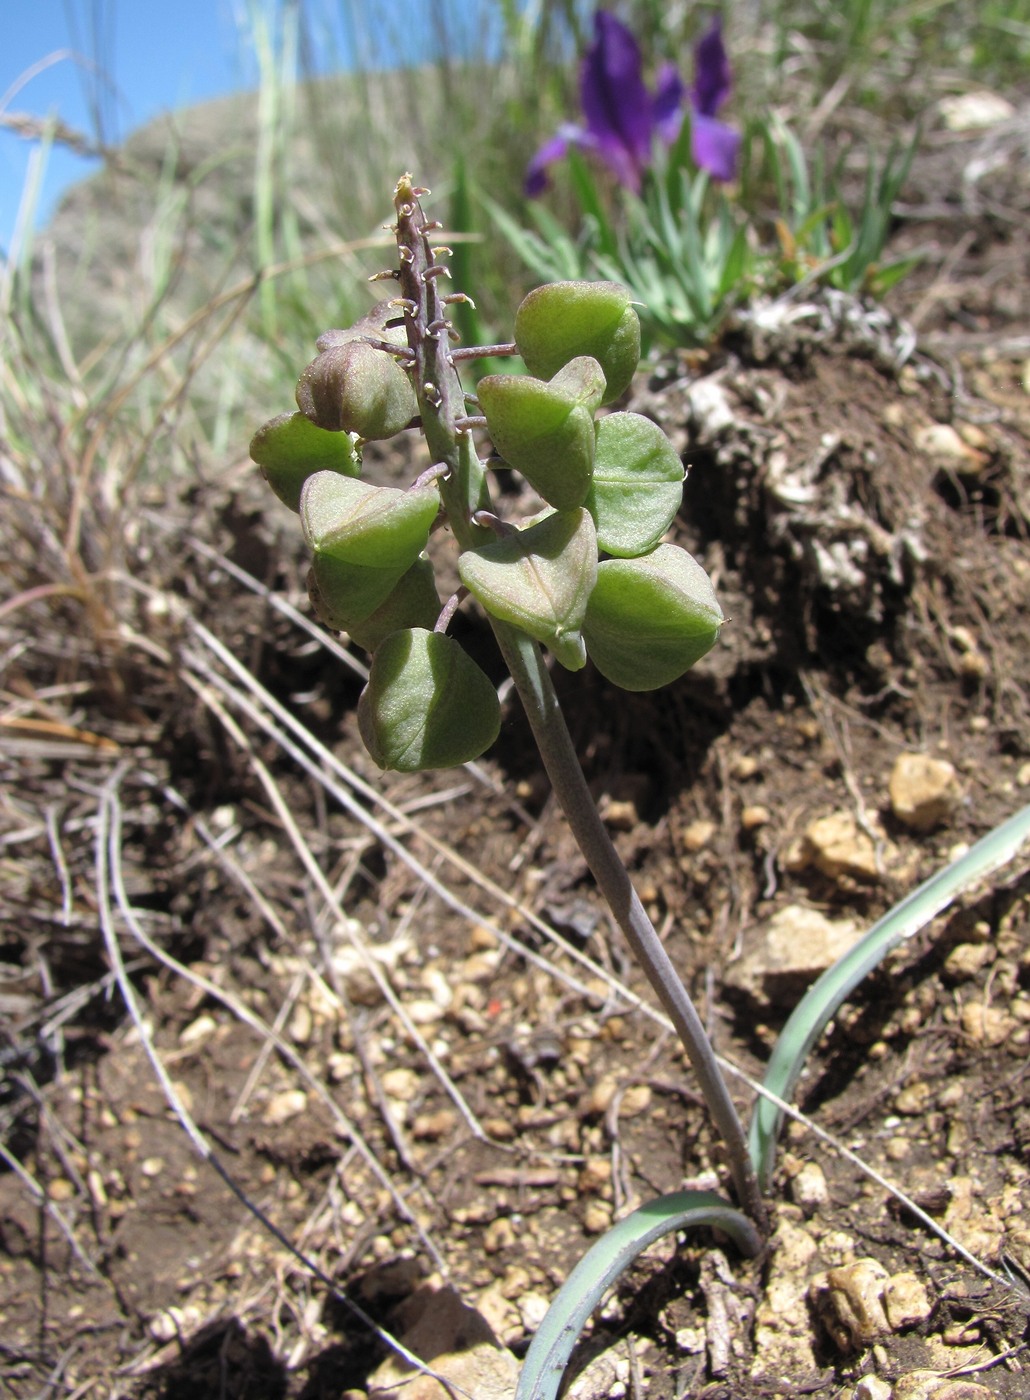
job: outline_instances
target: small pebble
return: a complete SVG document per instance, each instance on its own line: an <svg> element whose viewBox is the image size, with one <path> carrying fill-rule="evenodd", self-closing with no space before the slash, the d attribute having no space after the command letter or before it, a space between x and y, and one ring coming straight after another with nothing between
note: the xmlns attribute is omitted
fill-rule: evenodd
<svg viewBox="0 0 1030 1400"><path fill-rule="evenodd" d="M687 852L695 853L708 846L716 832L716 823L707 819L696 819L687 825L682 834L682 843ZM1027 783L1030 785L1030 776Z"/></svg>
<svg viewBox="0 0 1030 1400"><path fill-rule="evenodd" d="M829 1192L824 1172L817 1162L805 1162L790 1183L791 1196L795 1204L799 1206L806 1216L810 1217L829 1202Z"/></svg>
<svg viewBox="0 0 1030 1400"><path fill-rule="evenodd" d="M268 1101L262 1114L262 1120L266 1125L273 1126L281 1125L300 1115L306 1110L308 1102L306 1093L299 1089L286 1089L272 1096Z"/></svg>
<svg viewBox="0 0 1030 1400"><path fill-rule="evenodd" d="M587 1203L583 1213L583 1228L589 1234L600 1234L610 1228L612 1223L612 1211L611 1206L601 1200L592 1200Z"/></svg>

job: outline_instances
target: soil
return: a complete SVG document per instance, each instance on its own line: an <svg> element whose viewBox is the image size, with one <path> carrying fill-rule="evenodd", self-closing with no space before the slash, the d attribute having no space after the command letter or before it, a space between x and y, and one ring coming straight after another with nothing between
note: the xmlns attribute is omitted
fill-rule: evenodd
<svg viewBox="0 0 1030 1400"><path fill-rule="evenodd" d="M359 678L279 605L305 606L299 532L241 464L223 483L150 502L127 546L134 583L114 582L102 624L61 598L4 617L2 965L4 1174L0 1178L0 1372L10 1396L339 1397L364 1393L387 1348L366 1322L401 1332L433 1282L448 1281L521 1356L558 1284L613 1217L685 1182L725 1186L724 1164L686 1065L597 895L538 769L524 723L510 697L499 744L474 771L379 776L356 736ZM931 249L885 310L819 291L793 301L790 316L743 316L712 351L663 361L641 375L628 406L660 420L691 466L678 538L710 568L730 622L721 646L681 683L650 695L618 694L592 672L557 677L584 767L637 886L727 1060L755 1079L809 973L772 963L768 931L800 906L858 930L1027 801L1030 787L1030 190L1015 166L941 200L943 144L919 166L899 244ZM669 1397L1029 1395L1030 875L1019 860L907 943L861 986L812 1054L770 1189L771 1248L753 1263L696 1239L659 1244L622 1279L576 1355L586 1394ZM952 765L944 806L920 825L892 792L891 773L906 753ZM863 1327L833 1309L872 1276L874 1295L909 1299ZM283 708L245 709L235 657ZM470 615L462 635L500 681L487 630ZM313 759L283 746L291 717L325 746ZM845 836L830 854L812 824L829 816ZM379 463L403 476L410 458Z"/></svg>

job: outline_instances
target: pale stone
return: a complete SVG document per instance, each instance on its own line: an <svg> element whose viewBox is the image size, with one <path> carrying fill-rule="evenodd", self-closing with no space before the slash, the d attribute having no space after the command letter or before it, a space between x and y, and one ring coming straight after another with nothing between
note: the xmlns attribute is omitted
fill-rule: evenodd
<svg viewBox="0 0 1030 1400"><path fill-rule="evenodd" d="M884 1286L889 1276L887 1270L875 1259L865 1258L827 1271L815 1277L810 1283L809 1295L831 1336L841 1350L868 1346L891 1332L883 1302Z"/></svg>
<svg viewBox="0 0 1030 1400"><path fill-rule="evenodd" d="M686 826L682 834L682 842L685 849L691 853L695 853L705 848L711 841L717 829L715 822L708 819L696 819ZM1026 782L1030 786L1030 775ZM1030 772L1030 764L1027 771Z"/></svg>
<svg viewBox="0 0 1030 1400"><path fill-rule="evenodd" d="M612 1177L612 1164L610 1158L598 1156L588 1157L579 1175L578 1184L579 1190L586 1194L594 1194L602 1192L610 1185Z"/></svg>
<svg viewBox="0 0 1030 1400"><path fill-rule="evenodd" d="M597 1081L590 1089L587 1095L584 1110L588 1116L598 1116L606 1113L616 1093L617 1085L614 1077L606 1075Z"/></svg>
<svg viewBox="0 0 1030 1400"><path fill-rule="evenodd" d="M587 1234L601 1234L610 1228L612 1224L612 1209L610 1205L602 1201L594 1199L587 1202L583 1214L583 1227Z"/></svg>
<svg viewBox="0 0 1030 1400"><path fill-rule="evenodd" d="M926 1080L917 1080L899 1091L894 1097L893 1106L896 1112L909 1116L922 1116L928 1109L934 1093L932 1086Z"/></svg>
<svg viewBox="0 0 1030 1400"><path fill-rule="evenodd" d="M806 1216L811 1216L828 1203L829 1193L825 1175L817 1162L805 1162L791 1180L790 1184L791 1196L795 1204L799 1206Z"/></svg>
<svg viewBox="0 0 1030 1400"><path fill-rule="evenodd" d="M307 1045L311 1040L314 1027L314 1018L310 1007L302 1002L296 1006L290 1020L289 1027L289 1036L296 1045Z"/></svg>
<svg viewBox="0 0 1030 1400"><path fill-rule="evenodd" d="M501 1216L490 1223L486 1228L483 1235L483 1249L488 1254L495 1254L512 1247L516 1242L516 1232L510 1217Z"/></svg>
<svg viewBox="0 0 1030 1400"><path fill-rule="evenodd" d="M451 1135L457 1126L457 1116L451 1109L443 1108L416 1115L412 1123L412 1136L418 1141L438 1141Z"/></svg>
<svg viewBox="0 0 1030 1400"><path fill-rule="evenodd" d="M890 1277L884 1287L883 1302L888 1321L893 1331L925 1322L931 1315L933 1305L923 1283L916 1274L910 1271L903 1271Z"/></svg>
<svg viewBox="0 0 1030 1400"><path fill-rule="evenodd" d="M367 1400L450 1400L455 1392L473 1395L478 1400L512 1400L517 1383L518 1363L510 1351L500 1345L492 1328L478 1311L463 1303L454 1287L446 1285L437 1289L421 1288L404 1307L411 1321L401 1337L403 1344L444 1379L440 1381L417 1371L399 1356L391 1355L370 1375Z"/></svg>
<svg viewBox="0 0 1030 1400"><path fill-rule="evenodd" d="M625 1353L625 1344L621 1343L616 1347L610 1348L593 1358L571 1385L567 1393L566 1400L621 1400L626 1395L630 1372L628 1359Z"/></svg>
<svg viewBox="0 0 1030 1400"><path fill-rule="evenodd" d="M952 981L964 981L973 979L981 969L996 959L996 949L989 944L962 943L952 949L945 960L943 972Z"/></svg>
<svg viewBox="0 0 1030 1400"><path fill-rule="evenodd" d="M989 90L976 90L943 98L937 103L944 124L949 130L958 132L984 130L1011 119L1015 114L1016 109L1005 97Z"/></svg>
<svg viewBox="0 0 1030 1400"><path fill-rule="evenodd" d="M601 816L607 826L616 831L631 832L639 825L639 815L635 803L631 800L621 800L609 798L602 800L599 808Z"/></svg>
<svg viewBox="0 0 1030 1400"><path fill-rule="evenodd" d="M947 461L966 473L981 471L987 460L986 455L965 442L956 429L947 424L933 423L918 430L915 435L915 445L919 451L934 459Z"/></svg>
<svg viewBox="0 0 1030 1400"><path fill-rule="evenodd" d="M1005 1008L981 1002L971 1001L962 1006L960 1017L960 1024L965 1035L977 1045L995 1047L1003 1044L1017 1030L1018 1022Z"/></svg>
<svg viewBox="0 0 1030 1400"><path fill-rule="evenodd" d="M875 843L850 812L837 812L813 821L805 831L804 840L810 862L829 878L839 881L847 878L869 881L879 879L880 869Z"/></svg>
<svg viewBox="0 0 1030 1400"><path fill-rule="evenodd" d="M623 1094L619 1106L619 1112L622 1117L634 1117L646 1111L650 1106L652 1099L652 1091L649 1085L643 1084L636 1084L627 1088Z"/></svg>
<svg viewBox="0 0 1030 1400"><path fill-rule="evenodd" d="M478 1297L478 1311L501 1341L512 1342L522 1338L523 1332L521 1320L513 1303L502 1294L499 1283L495 1281Z"/></svg>
<svg viewBox="0 0 1030 1400"><path fill-rule="evenodd" d="M899 822L916 832L926 832L949 820L962 796L954 766L949 762L918 753L900 754L894 765L889 782L889 794L892 812Z"/></svg>
<svg viewBox="0 0 1030 1400"><path fill-rule="evenodd" d="M210 1014L202 1014L184 1028L179 1035L179 1042L181 1046L188 1047L196 1045L209 1037L217 1028L217 1022Z"/></svg>
<svg viewBox="0 0 1030 1400"><path fill-rule="evenodd" d="M547 1314L550 1304L550 1299L539 1291L531 1290L517 1299L516 1303L524 1326L527 1331L534 1332L538 1329Z"/></svg>
<svg viewBox="0 0 1030 1400"><path fill-rule="evenodd" d="M756 1367L760 1374L770 1376L807 1373L816 1367L810 1326L798 1330L795 1320L805 1317L805 1273L817 1250L816 1242L806 1229L795 1223L788 1214L791 1208L782 1208L770 1247L767 1284L758 1301L755 1318L755 1345Z"/></svg>
<svg viewBox="0 0 1030 1400"><path fill-rule="evenodd" d="M395 1067L384 1072L381 1078L383 1090L390 1098L403 1102L410 1102L416 1097L419 1087L419 1077L412 1069L405 1067Z"/></svg>
<svg viewBox="0 0 1030 1400"><path fill-rule="evenodd" d="M730 985L754 992L759 990L774 1000L781 997L794 998L853 946L861 931L860 926L851 919L831 920L815 909L793 903L777 911L769 921L758 943L741 962L728 970L727 980Z"/></svg>
<svg viewBox="0 0 1030 1400"><path fill-rule="evenodd" d="M895 1382L891 1400L992 1400L993 1392L977 1383L964 1380L952 1380L938 1372L921 1370L909 1373Z"/></svg>
<svg viewBox="0 0 1030 1400"><path fill-rule="evenodd" d="M299 1089L286 1089L272 1096L266 1104L262 1114L262 1120L266 1125L273 1126L281 1125L298 1116L306 1110L308 1101L306 1093Z"/></svg>
<svg viewBox="0 0 1030 1400"><path fill-rule="evenodd" d="M892 1400L892 1387L889 1382L875 1376L867 1376L860 1380L852 1393L852 1400Z"/></svg>

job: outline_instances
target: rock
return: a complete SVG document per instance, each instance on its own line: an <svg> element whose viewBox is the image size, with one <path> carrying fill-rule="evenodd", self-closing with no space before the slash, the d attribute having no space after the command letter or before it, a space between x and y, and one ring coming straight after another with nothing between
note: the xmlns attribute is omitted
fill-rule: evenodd
<svg viewBox="0 0 1030 1400"><path fill-rule="evenodd" d="M1018 1028L1018 1021L1004 1008L980 1001L971 1001L963 1004L960 1015L960 1023L964 1034L974 1043L980 1046L993 1047L1002 1045Z"/></svg>
<svg viewBox="0 0 1030 1400"><path fill-rule="evenodd" d="M799 847L788 855L787 869L803 870L813 865L828 877L838 882L853 880L871 882L880 879L880 867L876 846L867 832L860 828L851 812L838 812L815 820L807 827ZM885 854L889 847L885 840L881 845Z"/></svg>
<svg viewBox="0 0 1030 1400"><path fill-rule="evenodd" d="M458 1121L456 1113L448 1108L442 1108L437 1110L416 1115L412 1123L412 1136L416 1141L438 1141L451 1135L455 1131Z"/></svg>
<svg viewBox="0 0 1030 1400"><path fill-rule="evenodd" d="M724 389L716 376L712 375L696 381L690 386L687 396L687 403L697 438L701 444L710 443L735 425L736 418Z"/></svg>
<svg viewBox="0 0 1030 1400"><path fill-rule="evenodd" d="M1006 98L989 90L977 90L940 99L938 106L944 125L950 130L958 132L984 130L1011 119L1017 111Z"/></svg>
<svg viewBox="0 0 1030 1400"><path fill-rule="evenodd" d="M916 1371L896 1380L891 1400L992 1400L993 1392L978 1383L962 1380L955 1380L930 1371Z"/></svg>
<svg viewBox="0 0 1030 1400"><path fill-rule="evenodd" d="M478 1310L464 1304L451 1284L434 1289L427 1285L419 1290L406 1302L403 1311L406 1324L401 1337L403 1344L442 1377L444 1383L419 1372L398 1355L391 1355L370 1375L367 1400L451 1400L455 1391L471 1394L478 1400L511 1400L517 1384L518 1364L513 1354L499 1343L492 1329Z"/></svg>
<svg viewBox="0 0 1030 1400"><path fill-rule="evenodd" d="M933 1306L925 1287L916 1274L910 1271L903 1271L890 1277L885 1285L883 1295L884 1307L892 1332L924 1322L930 1317Z"/></svg>
<svg viewBox="0 0 1030 1400"><path fill-rule="evenodd" d="M602 819L609 828L616 831L631 832L639 825L640 818L636 805L632 800L619 800L608 797L602 799L599 808Z"/></svg>
<svg viewBox="0 0 1030 1400"><path fill-rule="evenodd" d="M861 931L859 925L851 919L830 920L814 908L793 904L778 910L769 921L756 944L740 962L728 970L726 982L730 985L775 1001L794 1000L823 972L853 946Z"/></svg>
<svg viewBox="0 0 1030 1400"><path fill-rule="evenodd" d="M828 1203L829 1193L825 1175L817 1162L805 1162L791 1180L790 1184L791 1198L808 1218Z"/></svg>
<svg viewBox="0 0 1030 1400"><path fill-rule="evenodd" d="M961 982L971 980L986 966L994 961L997 955L996 950L990 943L963 943L955 946L947 956L942 970L945 977L952 982Z"/></svg>
<svg viewBox="0 0 1030 1400"><path fill-rule="evenodd" d="M851 1400L892 1400L892 1388L890 1383L875 1376L867 1376L860 1380L852 1393Z"/></svg>
<svg viewBox="0 0 1030 1400"><path fill-rule="evenodd" d="M717 829L714 821L699 818L689 823L683 831L682 836L682 843L686 851L690 853L695 853L705 848L711 841ZM1030 786L1030 775L1026 783ZM1030 773L1030 765L1027 766Z"/></svg>
<svg viewBox="0 0 1030 1400"><path fill-rule="evenodd" d="M996 1258L1004 1244L1006 1232L1005 1222L996 1210L994 1202L984 1202L982 1184L971 1176L950 1176L948 1183L951 1194L942 1222L946 1230L955 1237L964 1248L981 1258Z"/></svg>
<svg viewBox="0 0 1030 1400"><path fill-rule="evenodd" d="M595 1194L603 1192L610 1187L612 1176L612 1164L610 1157L593 1156L587 1158L579 1175L577 1186L580 1192L586 1194Z"/></svg>
<svg viewBox="0 0 1030 1400"><path fill-rule="evenodd" d="M918 430L915 435L915 444L918 450L934 460L946 463L961 473L978 474L988 462L986 454L969 445L955 428L947 424L933 423Z"/></svg>
<svg viewBox="0 0 1030 1400"><path fill-rule="evenodd" d="M308 1104L307 1093L295 1088L283 1090L273 1095L265 1105L262 1115L262 1122L270 1126L279 1126L304 1113Z"/></svg>
<svg viewBox="0 0 1030 1400"><path fill-rule="evenodd" d="M483 1234L483 1249L488 1254L496 1254L514 1246L517 1237L514 1226L509 1216L500 1216L489 1224Z"/></svg>
<svg viewBox="0 0 1030 1400"><path fill-rule="evenodd" d="M601 1234L610 1228L612 1224L612 1208L610 1204L595 1199L587 1202L583 1214L583 1229L588 1234Z"/></svg>
<svg viewBox="0 0 1030 1400"><path fill-rule="evenodd" d="M815 1277L808 1286L810 1299L835 1343L843 1351L869 1346L891 1332L883 1301L884 1288L889 1276L887 1270L875 1259L867 1258L828 1271Z"/></svg>
<svg viewBox="0 0 1030 1400"><path fill-rule="evenodd" d="M199 1016L182 1030L179 1035L179 1043L183 1048L195 1046L205 1040L217 1030L217 1023L211 1015L205 1013Z"/></svg>
<svg viewBox="0 0 1030 1400"><path fill-rule="evenodd" d="M898 756L889 781L889 793L892 813L903 825L916 832L926 832L946 822L955 810L961 797L956 771L951 763L921 754L908 753Z"/></svg>
<svg viewBox="0 0 1030 1400"><path fill-rule="evenodd" d="M767 1284L757 1303L755 1318L755 1353L757 1374L774 1378L795 1377L816 1369L812 1332L805 1304L805 1279L807 1270L817 1250L816 1242L804 1227L796 1222L801 1212L783 1206L778 1212L777 1226L770 1247Z"/></svg>
<svg viewBox="0 0 1030 1400"><path fill-rule="evenodd" d="M567 1400L619 1400L626 1395L630 1374L629 1362L625 1352L625 1343L620 1343L593 1358L571 1385L567 1393Z"/></svg>
<svg viewBox="0 0 1030 1400"><path fill-rule="evenodd" d="M381 1081L383 1090L388 1097L402 1103L408 1103L415 1099L419 1091L419 1076L409 1067L398 1066L382 1072Z"/></svg>

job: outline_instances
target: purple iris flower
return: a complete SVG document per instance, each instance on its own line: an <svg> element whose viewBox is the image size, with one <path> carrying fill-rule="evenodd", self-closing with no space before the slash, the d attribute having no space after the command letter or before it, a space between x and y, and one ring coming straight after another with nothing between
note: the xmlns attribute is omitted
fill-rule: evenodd
<svg viewBox="0 0 1030 1400"><path fill-rule="evenodd" d="M524 193L533 198L548 186L547 167L567 154L570 145L596 152L607 164L620 182L639 194L644 171L651 163L653 138L657 135L669 145L675 140L682 121L686 94L684 84L672 64L665 65L659 73L653 95L643 81L640 50L631 32L609 12L599 9L594 16L595 38L580 66L580 98L586 125L565 124L534 156L527 170ZM730 91L731 76L718 18L695 48L695 84L689 95L692 127L692 151L695 163L718 180L731 180L735 174L740 135L715 117Z"/></svg>

